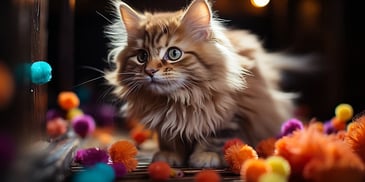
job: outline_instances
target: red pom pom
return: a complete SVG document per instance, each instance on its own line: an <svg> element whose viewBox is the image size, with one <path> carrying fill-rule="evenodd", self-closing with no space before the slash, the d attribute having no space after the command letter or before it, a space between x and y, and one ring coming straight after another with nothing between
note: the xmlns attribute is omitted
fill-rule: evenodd
<svg viewBox="0 0 365 182"><path fill-rule="evenodd" d="M227 140L225 144L224 143L224 147L223 149L224 153L225 153L227 149L233 145L238 145L243 146L244 144L244 143L241 139L237 138L232 138L234 139Z"/></svg>
<svg viewBox="0 0 365 182"><path fill-rule="evenodd" d="M169 178L171 173L171 169L168 163L161 161L158 161L151 163L148 168L148 172L151 179L158 181L167 181Z"/></svg>
<svg viewBox="0 0 365 182"><path fill-rule="evenodd" d="M205 169L201 171L195 175L195 181L198 182L219 182L221 181L221 177L216 171L208 169Z"/></svg>
<svg viewBox="0 0 365 182"><path fill-rule="evenodd" d="M46 129L47 134L52 138L55 138L60 136L66 133L67 131L67 122L61 118L56 118L47 122Z"/></svg>

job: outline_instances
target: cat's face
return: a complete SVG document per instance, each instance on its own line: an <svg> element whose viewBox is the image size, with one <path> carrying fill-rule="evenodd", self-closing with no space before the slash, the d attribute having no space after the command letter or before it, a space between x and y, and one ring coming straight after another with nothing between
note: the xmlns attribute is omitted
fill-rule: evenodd
<svg viewBox="0 0 365 182"><path fill-rule="evenodd" d="M195 2L184 11L165 13L158 13L152 14L148 13L142 14L138 13L125 4L120 4L120 11L121 19L124 24L128 37L128 41L126 46L118 55L116 61L118 66L117 70L118 74L117 78L120 85L129 88L130 92L136 91L142 89L150 91L158 94L167 95L173 92L184 90L190 90L194 87L196 87L202 82L218 78L225 67L221 61L215 61L219 56L215 50L215 40L211 36L211 11L208 4L203 0Z"/></svg>

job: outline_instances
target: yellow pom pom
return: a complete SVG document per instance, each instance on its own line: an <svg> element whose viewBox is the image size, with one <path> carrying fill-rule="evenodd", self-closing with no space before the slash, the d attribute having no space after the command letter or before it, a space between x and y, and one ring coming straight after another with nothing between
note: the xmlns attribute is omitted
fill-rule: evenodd
<svg viewBox="0 0 365 182"><path fill-rule="evenodd" d="M269 173L262 174L259 178L258 182L286 182L288 181L286 177L283 176L273 172L267 172Z"/></svg>
<svg viewBox="0 0 365 182"><path fill-rule="evenodd" d="M336 118L340 120L345 122L349 120L353 117L353 109L351 105L347 104L340 104L335 108L335 112Z"/></svg>
<svg viewBox="0 0 365 182"><path fill-rule="evenodd" d="M266 163L270 166L271 166L272 172L276 173L285 177L289 176L290 174L291 168L289 162L284 158L280 156L270 156L270 157L266 159Z"/></svg>
<svg viewBox="0 0 365 182"><path fill-rule="evenodd" d="M74 118L78 116L80 116L84 114L82 110L78 108L75 108L71 109L67 112L66 117L67 120L72 120Z"/></svg>

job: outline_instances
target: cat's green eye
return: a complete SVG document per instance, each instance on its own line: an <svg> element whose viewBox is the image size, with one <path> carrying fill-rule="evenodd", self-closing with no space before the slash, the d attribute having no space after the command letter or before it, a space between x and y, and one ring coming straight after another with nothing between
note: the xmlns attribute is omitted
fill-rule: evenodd
<svg viewBox="0 0 365 182"><path fill-rule="evenodd" d="M179 48L175 47L171 47L167 50L166 57L167 60L176 61L181 58L183 53Z"/></svg>
<svg viewBox="0 0 365 182"><path fill-rule="evenodd" d="M139 52L137 54L137 59L139 63L143 63L142 64L147 62L148 58L148 54L146 50L139 50Z"/></svg>

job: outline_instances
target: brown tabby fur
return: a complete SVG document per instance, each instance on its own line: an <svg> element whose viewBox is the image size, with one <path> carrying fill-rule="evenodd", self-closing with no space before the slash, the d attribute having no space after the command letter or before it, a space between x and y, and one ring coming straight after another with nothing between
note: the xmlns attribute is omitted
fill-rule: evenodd
<svg viewBox="0 0 365 182"><path fill-rule="evenodd" d="M123 2L117 3L117 7L120 12L120 20L109 28L108 33L115 47L110 53L110 60L116 63L116 69L108 72L105 76L109 83L115 87L114 92L120 99L126 101L125 110L127 117L135 118L150 128L156 130L159 135L159 143L160 151L155 155L154 160L164 160L175 166L179 166L188 164L195 167L221 167L226 165L222 157L221 148L226 140L233 137L239 137L247 143L253 145L265 138L274 136L279 133L281 123L290 118L293 110L293 94L285 93L279 90L280 74L279 55L266 52L256 36L246 31L225 29L212 15L210 4L204 0L194 0L187 9L175 12L140 13L135 11ZM183 52L182 58L175 62L164 59L168 47L179 47ZM141 49L148 51L148 62L140 64L136 57ZM158 81L155 84L147 73L147 69L159 70L152 77Z"/></svg>

